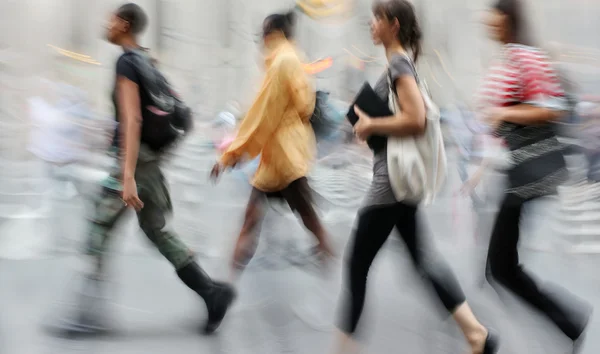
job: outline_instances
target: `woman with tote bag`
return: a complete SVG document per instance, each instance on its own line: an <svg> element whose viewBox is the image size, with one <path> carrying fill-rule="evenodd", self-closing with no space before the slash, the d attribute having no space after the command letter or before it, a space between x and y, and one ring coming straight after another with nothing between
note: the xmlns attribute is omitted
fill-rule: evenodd
<svg viewBox="0 0 600 354"><path fill-rule="evenodd" d="M393 0L383 2L376 2L373 8L372 36L375 43L384 46L389 64L389 68L375 85L375 92L383 99L387 99L394 116L373 119L356 107L356 112L359 118L354 127L356 135L363 140L374 135L387 137L387 146L374 153L373 180L362 209L358 212L358 221L352 236L352 244L348 269L348 288L342 310L344 315L335 345L335 353L350 353L358 349L354 339L365 301L367 277L372 262L395 226L405 243L416 268L432 285L442 304L453 317L463 333L473 354L488 354L497 353L498 339L477 320L466 301L465 296L453 273L439 256L434 256L425 247L421 228L417 221L418 204L431 202L444 177L445 157L439 124L439 115L419 79L413 62L418 59L421 43L421 33L412 4L405 0ZM408 57L407 52L410 48L414 58Z"/></svg>

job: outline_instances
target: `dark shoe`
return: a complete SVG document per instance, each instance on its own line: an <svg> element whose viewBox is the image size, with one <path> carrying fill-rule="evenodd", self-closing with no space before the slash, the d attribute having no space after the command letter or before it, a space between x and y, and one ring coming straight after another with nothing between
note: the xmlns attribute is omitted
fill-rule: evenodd
<svg viewBox="0 0 600 354"><path fill-rule="evenodd" d="M585 340L586 334L584 333L581 334L580 337L573 341L573 349L572 353L575 354L579 354L582 352L583 344Z"/></svg>
<svg viewBox="0 0 600 354"><path fill-rule="evenodd" d="M236 293L233 287L228 284L220 282L213 282L214 287L210 295L205 299L208 312L208 319L204 329L204 333L211 334L217 330L225 316L229 308L235 299L236 297Z"/></svg>
<svg viewBox="0 0 600 354"><path fill-rule="evenodd" d="M213 281L196 262L193 262L178 270L177 274L186 286L197 293L204 298L206 294L210 293L213 287Z"/></svg>
<svg viewBox="0 0 600 354"><path fill-rule="evenodd" d="M499 348L499 339L497 335L493 331L488 329L488 334L485 342L484 349L482 354L495 354L498 352Z"/></svg>
<svg viewBox="0 0 600 354"><path fill-rule="evenodd" d="M197 263L193 262L176 272L180 278L190 289L194 291L203 298L206 304L208 315L208 320L203 330L207 334L213 333L218 328L231 304L234 300L236 296L235 291L232 286L221 282L212 281L208 275L203 271Z"/></svg>
<svg viewBox="0 0 600 354"><path fill-rule="evenodd" d="M581 333L577 338L573 340L573 349L572 353L574 354L578 354L582 352L583 348L583 343L585 342L588 325L591 318L592 312L592 310L590 309L584 323L583 329Z"/></svg>

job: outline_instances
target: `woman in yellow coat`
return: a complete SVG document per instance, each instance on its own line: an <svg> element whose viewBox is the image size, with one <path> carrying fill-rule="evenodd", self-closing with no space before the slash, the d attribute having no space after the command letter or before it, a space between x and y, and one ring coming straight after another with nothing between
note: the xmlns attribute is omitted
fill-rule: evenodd
<svg viewBox="0 0 600 354"><path fill-rule="evenodd" d="M232 263L232 277L242 270L254 254L259 234L259 227L265 212L265 203L268 198L284 199L294 211L298 213L307 229L312 232L318 241L318 248L325 257L333 255L327 235L313 207L311 192L306 179L316 148L315 137L310 122L315 102L315 94L309 78L305 72L300 56L291 40L294 21L294 13L269 15L264 21L263 28L266 74L259 93L240 126L237 136L215 165L210 175L216 179L223 170L234 166L243 159L251 159L260 155L260 162L252 181L253 188L245 214L244 223L235 248Z"/></svg>

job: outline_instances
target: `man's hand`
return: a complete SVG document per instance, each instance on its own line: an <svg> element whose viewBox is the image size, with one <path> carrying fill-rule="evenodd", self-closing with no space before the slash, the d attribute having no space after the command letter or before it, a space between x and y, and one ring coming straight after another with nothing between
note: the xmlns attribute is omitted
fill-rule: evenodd
<svg viewBox="0 0 600 354"><path fill-rule="evenodd" d="M361 141L365 141L372 133L372 123L371 125L372 118L358 107L358 106L354 105L354 110L357 115L359 119L354 126L354 133Z"/></svg>
<svg viewBox="0 0 600 354"><path fill-rule="evenodd" d="M124 178L123 185L123 189L122 196L125 206L134 208L136 211L140 211L144 206L143 202L139 199L137 190L137 186L134 178L130 177L126 177L128 178Z"/></svg>

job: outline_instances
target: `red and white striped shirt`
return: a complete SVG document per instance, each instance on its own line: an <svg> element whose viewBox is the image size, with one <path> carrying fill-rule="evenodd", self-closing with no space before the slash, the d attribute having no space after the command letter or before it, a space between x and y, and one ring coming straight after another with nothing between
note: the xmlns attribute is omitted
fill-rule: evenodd
<svg viewBox="0 0 600 354"><path fill-rule="evenodd" d="M492 66L479 93L478 101L482 108L510 106L515 104L524 103L559 110L564 109L566 104L563 90L560 85L560 81L546 55L539 49L523 45L513 44L507 44L504 48L499 62Z"/></svg>
<svg viewBox="0 0 600 354"><path fill-rule="evenodd" d="M510 44L505 46L499 62L492 66L479 94L480 108L503 107L519 104L526 104L560 111L567 109L567 101L559 80L546 56L539 49L522 45ZM526 126L504 122L493 133L498 137L502 138L510 151L509 186L506 193L513 194L525 200L535 197L553 193L558 185L566 179L567 173L562 155L563 146L556 138L554 127L552 123Z"/></svg>

